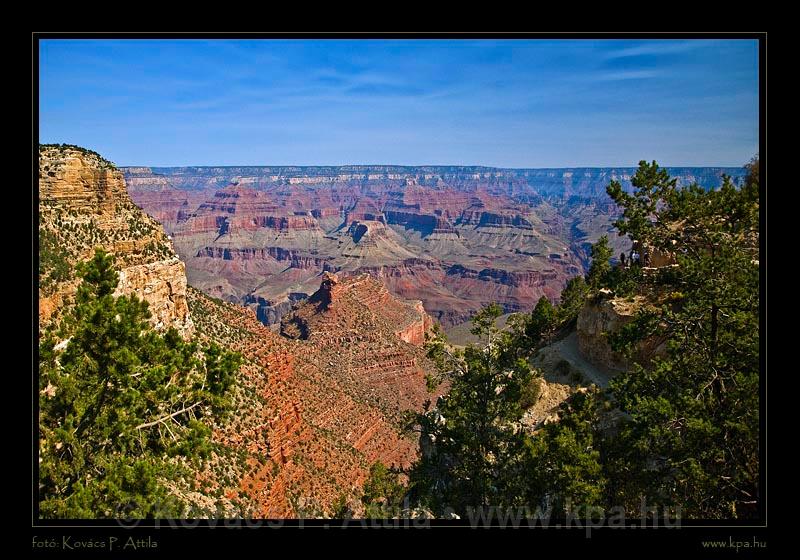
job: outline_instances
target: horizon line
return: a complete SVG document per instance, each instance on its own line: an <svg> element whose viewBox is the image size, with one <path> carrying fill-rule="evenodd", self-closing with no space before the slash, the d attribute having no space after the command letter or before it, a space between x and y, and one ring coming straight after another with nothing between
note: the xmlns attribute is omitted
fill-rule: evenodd
<svg viewBox="0 0 800 560"><path fill-rule="evenodd" d="M328 164L223 164L194 164L172 165L148 164L114 164L119 168L168 168L172 169L181 168L285 168L289 167L302 168L377 167L416 168L424 167L435 168L477 168L495 170L509 170L516 171L539 170L584 169L637 169L639 164L627 165L582 165L539 167L511 167L474 164L402 164L368 163ZM715 164L694 165L678 164L661 164L656 161L661 168L685 168L704 169L715 168L744 169L747 163L735 165ZM654 160L639 160L650 162Z"/></svg>

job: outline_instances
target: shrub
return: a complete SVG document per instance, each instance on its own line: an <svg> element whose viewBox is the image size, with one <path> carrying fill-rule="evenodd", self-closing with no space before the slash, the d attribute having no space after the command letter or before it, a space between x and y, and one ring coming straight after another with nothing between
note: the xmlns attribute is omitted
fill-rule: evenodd
<svg viewBox="0 0 800 560"><path fill-rule="evenodd" d="M572 371L572 367L570 363L566 360L562 359L556 364L555 369L556 373L562 376L568 376Z"/></svg>
<svg viewBox="0 0 800 560"><path fill-rule="evenodd" d="M538 401L541 395L542 386L543 380L538 377L533 377L522 389L520 399L520 404L524 409L528 409L535 405Z"/></svg>

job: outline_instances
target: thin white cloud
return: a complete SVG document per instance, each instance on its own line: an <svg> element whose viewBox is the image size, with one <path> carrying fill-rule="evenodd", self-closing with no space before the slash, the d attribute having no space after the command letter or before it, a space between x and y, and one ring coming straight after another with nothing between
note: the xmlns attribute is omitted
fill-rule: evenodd
<svg viewBox="0 0 800 560"><path fill-rule="evenodd" d="M664 55L688 52L700 48L714 45L716 41L712 40L698 39L688 40L677 42L655 39L639 45L623 48L608 52L603 57L607 59L615 59L648 55Z"/></svg>
<svg viewBox="0 0 800 560"><path fill-rule="evenodd" d="M656 78L662 76L661 72L653 70L629 70L627 71L606 72L591 76L590 81L612 81L635 80L639 80Z"/></svg>

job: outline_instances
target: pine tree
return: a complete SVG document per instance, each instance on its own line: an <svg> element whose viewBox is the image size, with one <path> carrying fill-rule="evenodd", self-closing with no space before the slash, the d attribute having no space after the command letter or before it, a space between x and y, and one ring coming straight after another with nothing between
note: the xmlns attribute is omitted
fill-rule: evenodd
<svg viewBox="0 0 800 560"><path fill-rule="evenodd" d="M639 495L646 495L653 505L682 505L685 515L703 518L731 518L755 516L759 497L758 477L759 343L758 184L757 173L740 189L726 177L719 189L707 191L695 185L678 189L657 166L642 163L636 177L637 192L630 197L611 184L609 194L626 211L618 227L674 254L677 263L641 280L659 306L643 312L611 341L622 351L646 336L666 341L667 355L647 368L641 365L612 382L612 397L630 421L624 422L620 436L625 473L641 473L625 479L628 483L615 499L633 507Z"/></svg>
<svg viewBox="0 0 800 560"><path fill-rule="evenodd" d="M722 519L754 517L758 514L759 488L759 355L758 164L756 159L744 187L738 188L726 177L719 189L709 191L694 185L681 188L656 164L642 163L633 180L634 194L627 194L613 181L607 191L624 212L616 226L631 237L672 254L676 263L645 275L607 276L611 285L621 277L654 304L646 307L627 326L609 337L615 350L629 354L641 340L662 341L667 352L650 363L636 365L613 380L608 392L591 391L574 395L562 407L559 422L548 425L529 441L534 475L530 489L532 499L554 507L556 513L598 506L608 508L619 506L638 517L642 502L663 511L680 508L683 517Z"/></svg>
<svg viewBox="0 0 800 560"><path fill-rule="evenodd" d="M576 276L568 281L561 295L559 304L556 310L556 319L559 325L564 325L575 319L585 303L586 298L589 292L588 286L583 276Z"/></svg>
<svg viewBox="0 0 800 560"><path fill-rule="evenodd" d="M610 260L613 253L608 243L608 237L604 234L591 248L592 263L586 279L587 284L593 289L597 289L601 287L607 287L609 284L609 276L611 272Z"/></svg>
<svg viewBox="0 0 800 560"><path fill-rule="evenodd" d="M604 467L602 449L604 442L599 427L605 404L597 389L578 393L560 405L559 421L545 425L541 432L528 440L528 446L531 453L529 495L533 504L550 510L555 517L574 515L584 516L593 508L604 506L607 482L607 471Z"/></svg>
<svg viewBox="0 0 800 560"><path fill-rule="evenodd" d="M549 341L550 336L557 325L556 309L545 296L541 296L532 312L528 315L518 314L510 324L510 333L512 338L511 345L519 350L519 355L524 357L534 353Z"/></svg>
<svg viewBox="0 0 800 560"><path fill-rule="evenodd" d="M424 441L423 456L411 470L410 481L416 501L439 515L453 512L463 515L468 508L490 505L504 505L521 500L524 476L524 435L516 428L523 411L519 402L524 388L531 380L531 370L527 360L519 358L508 333L499 331L494 322L502 311L498 306L490 306L477 314L473 321L473 333L481 337L483 344L469 346L462 351L450 348L442 338L431 341L429 354L452 381L449 395L439 398L436 408L418 416L415 423Z"/></svg>
<svg viewBox="0 0 800 560"><path fill-rule="evenodd" d="M161 336L150 327L148 304L134 296L113 297L118 280L111 256L98 249L92 260L78 267L82 282L78 289L75 307L61 329L61 336L70 334L63 352L56 351L55 338L47 335L40 346L40 507L42 517L84 518L128 516L139 517L174 514L178 505L171 499L160 481L175 474L175 467L163 461L166 455L181 455L197 461L210 452L208 416L227 408L226 394L239 363L239 357L212 347L201 352L196 343L185 343L173 328Z"/></svg>
<svg viewBox="0 0 800 560"><path fill-rule="evenodd" d="M365 507L365 517L373 519L399 517L407 488L399 482L398 474L389 469L382 462L378 461L371 465L369 477L363 487L362 503Z"/></svg>

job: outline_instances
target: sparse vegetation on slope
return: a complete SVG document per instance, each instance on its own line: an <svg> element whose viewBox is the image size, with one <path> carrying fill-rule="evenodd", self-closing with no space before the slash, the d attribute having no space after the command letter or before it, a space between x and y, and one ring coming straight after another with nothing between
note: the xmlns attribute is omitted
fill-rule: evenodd
<svg viewBox="0 0 800 560"><path fill-rule="evenodd" d="M107 168L116 169L116 165L112 162L106 159L98 153L92 150L79 146L71 144L58 143L56 144L40 144L39 147L40 151L48 149L55 149L60 151L69 150L77 152L85 156L90 156L95 159L101 164L101 168Z"/></svg>
<svg viewBox="0 0 800 560"><path fill-rule="evenodd" d="M58 236L51 231L40 227L39 232L39 287L45 295L50 295L58 285L67 281L72 277L73 271L70 262L70 253L59 242Z"/></svg>

